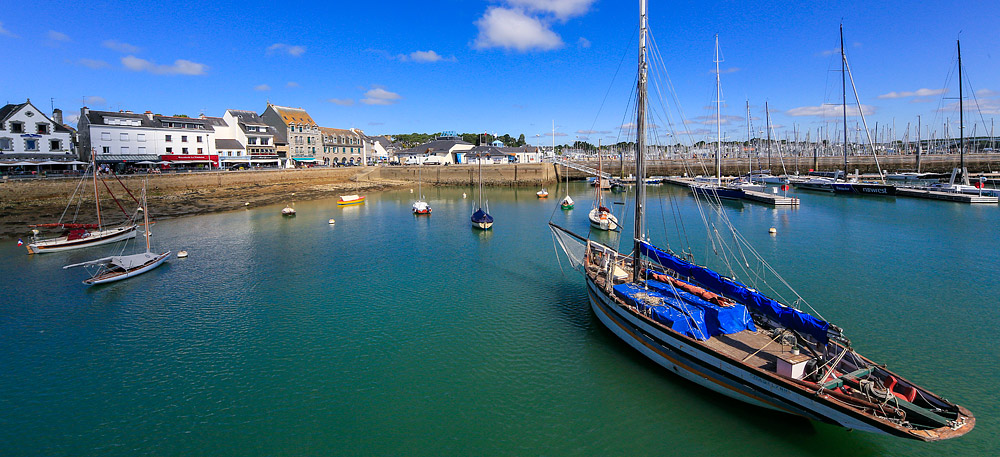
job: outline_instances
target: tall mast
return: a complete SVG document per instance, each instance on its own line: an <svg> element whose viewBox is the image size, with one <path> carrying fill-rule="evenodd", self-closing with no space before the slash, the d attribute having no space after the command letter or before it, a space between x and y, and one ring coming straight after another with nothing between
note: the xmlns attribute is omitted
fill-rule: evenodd
<svg viewBox="0 0 1000 457"><path fill-rule="evenodd" d="M916 172L920 173L921 169L920 162L922 150L921 135L921 120L920 115L918 115L917 130L917 140L916 163Z"/></svg>
<svg viewBox="0 0 1000 457"><path fill-rule="evenodd" d="M844 180L847 181L848 159L847 151L848 145L847 120L846 99L846 56L844 48L843 29L842 23L840 26L840 38L842 62L842 102L844 131L844 143L843 147L844 163Z"/></svg>
<svg viewBox="0 0 1000 457"><path fill-rule="evenodd" d="M719 43L718 34L715 35L715 59L716 67L717 91L717 149L715 157L715 162L716 184L721 184L721 85L719 51Z"/></svg>
<svg viewBox="0 0 1000 457"><path fill-rule="evenodd" d="M637 188L635 204L634 238L633 243L633 280L638 281L641 277L642 266L641 261L640 244L645 237L643 220L644 204L646 192L644 184L645 172L644 154L646 146L645 130L647 70L646 56L647 6L646 0L640 0L640 29L637 91L636 154L636 168Z"/></svg>
<svg viewBox="0 0 1000 457"><path fill-rule="evenodd" d="M146 245L146 252L149 253L150 251L150 242L149 238L150 234L149 229L148 213L147 196L147 186L148 178L144 181L143 188L143 195L142 203L143 207L144 225L144 234Z"/></svg>
<svg viewBox="0 0 1000 457"><path fill-rule="evenodd" d="M749 101L748 98L746 102L747 118L747 129L748 135L747 148L748 148L747 152L749 168L748 171L750 177L753 173L753 167L749 149L751 148L752 138L752 134L751 117Z"/></svg>
<svg viewBox="0 0 1000 457"><path fill-rule="evenodd" d="M959 94L959 106L960 124L959 128L960 132L960 169L962 176L963 184L968 185L969 183L964 160L964 114L963 91L962 68L961 55L960 40L957 40L958 64Z"/></svg>
<svg viewBox="0 0 1000 457"><path fill-rule="evenodd" d="M95 200L97 220L98 230L103 230L100 206L100 197L98 191L97 178L96 157L96 148L92 148L91 157L92 161L91 165L93 178Z"/></svg>
<svg viewBox="0 0 1000 457"><path fill-rule="evenodd" d="M771 127L770 123L768 102L766 100L765 105L766 126L767 144L767 165L768 173L770 173L771 163Z"/></svg>

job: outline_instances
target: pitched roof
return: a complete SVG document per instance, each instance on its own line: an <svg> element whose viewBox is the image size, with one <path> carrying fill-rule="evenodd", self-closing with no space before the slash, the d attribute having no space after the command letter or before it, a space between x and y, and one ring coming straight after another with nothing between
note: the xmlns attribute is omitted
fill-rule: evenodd
<svg viewBox="0 0 1000 457"><path fill-rule="evenodd" d="M136 119L140 120L141 127L156 128L160 127L159 123L154 121L145 115L132 113L119 112L99 111L91 110L85 114L90 124L97 125L112 125L105 123L105 117Z"/></svg>
<svg viewBox="0 0 1000 457"><path fill-rule="evenodd" d="M296 124L306 124L317 125L310 116L303 108L296 108L286 107L275 105L271 105L278 114L279 114L286 125L293 123Z"/></svg>
<svg viewBox="0 0 1000 457"><path fill-rule="evenodd" d="M13 113L28 103L23 103L21 104L8 104L0 108L0 122L4 121Z"/></svg>
<svg viewBox="0 0 1000 457"><path fill-rule="evenodd" d="M235 150L241 150L245 148L238 140L232 139L215 139L215 145L216 149Z"/></svg>
<svg viewBox="0 0 1000 457"><path fill-rule="evenodd" d="M241 124L257 126L266 126L267 124L255 111L228 109L227 111L233 116L236 117Z"/></svg>

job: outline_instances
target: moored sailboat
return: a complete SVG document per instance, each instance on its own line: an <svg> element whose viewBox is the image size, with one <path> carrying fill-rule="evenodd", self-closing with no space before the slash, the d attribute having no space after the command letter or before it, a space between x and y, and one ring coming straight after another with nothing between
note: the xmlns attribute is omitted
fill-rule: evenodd
<svg viewBox="0 0 1000 457"><path fill-rule="evenodd" d="M588 218L592 227L600 230L611 231L616 231L620 229L619 223L617 218L610 209L604 205L603 196L603 190L606 188L601 184L608 181L603 178L603 173L601 155L599 145L598 150L599 167L595 187L596 195L594 205L588 214ZM611 188L609 184L607 188Z"/></svg>
<svg viewBox="0 0 1000 457"><path fill-rule="evenodd" d="M640 183L636 193L632 243L627 254L611 246L582 237L550 222L551 231L573 266L583 272L590 305L598 320L619 338L656 363L686 379L739 401L853 429L925 441L945 440L966 434L976 425L971 411L939 396L858 353L841 328L821 318L782 303L742 283L649 243L645 226L645 189ZM636 175L644 176L646 139L646 2L641 0L639 71L636 100ZM741 238L730 224L735 239Z"/></svg>
<svg viewBox="0 0 1000 457"><path fill-rule="evenodd" d="M494 218L488 213L488 203L484 208L483 199L482 168L482 154L477 158L479 172L478 181L478 191L479 195L478 204L471 218L472 227L482 230L490 230L494 222Z"/></svg>
<svg viewBox="0 0 1000 457"><path fill-rule="evenodd" d="M28 254L37 254L70 250L107 244L135 237L138 229L137 225L128 220L116 226L108 227L104 222L101 209L100 195L98 183L96 160L92 151L91 158L90 171L92 176L97 224L87 224L71 222L62 222L62 218L56 223L37 224L30 226L32 230L32 239L26 246ZM62 229L64 233L59 236L46 238L39 238L39 228L49 228ZM105 183L106 188L119 207L123 207ZM75 191L67 206L67 211L72 204L77 193ZM87 177L85 173L77 187L77 192ZM126 217L132 217L123 211Z"/></svg>
<svg viewBox="0 0 1000 457"><path fill-rule="evenodd" d="M111 256L87 262L63 266L64 269L81 266L96 268L91 277L82 282L87 285L95 285L123 280L149 271L161 265L169 258L171 251L160 253L153 253L150 248L150 235L145 183L144 183L142 198L144 225L145 252L136 254Z"/></svg>

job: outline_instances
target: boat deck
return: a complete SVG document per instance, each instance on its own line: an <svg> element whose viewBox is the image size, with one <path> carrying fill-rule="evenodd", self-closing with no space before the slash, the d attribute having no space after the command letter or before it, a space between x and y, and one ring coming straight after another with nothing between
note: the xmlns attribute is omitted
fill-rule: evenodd
<svg viewBox="0 0 1000 457"><path fill-rule="evenodd" d="M717 352L722 353L739 361L746 359L743 363L750 366L772 372L777 372L777 359L790 357L792 346L781 344L779 340L772 341L772 337L763 332L753 332L746 330L732 334L713 336L702 343Z"/></svg>

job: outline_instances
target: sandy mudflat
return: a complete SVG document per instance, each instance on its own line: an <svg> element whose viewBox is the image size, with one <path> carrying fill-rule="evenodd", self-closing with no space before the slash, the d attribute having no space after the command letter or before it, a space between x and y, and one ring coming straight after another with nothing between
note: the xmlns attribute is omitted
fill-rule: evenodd
<svg viewBox="0 0 1000 457"><path fill-rule="evenodd" d="M316 180L301 181L260 183L225 186L206 186L196 189L172 188L166 187L149 190L149 210L154 219L161 219L242 209L249 203L250 208L288 202L333 198L346 194L371 192L406 185L401 181L360 181L320 182ZM19 198L6 195L0 199L0 238L21 238L26 241L30 234L29 224L57 222L65 210L64 222L73 220L72 214L77 213L75 220L82 223L92 223L96 221L93 198L84 199L78 208L76 204L67 208L68 195L38 196ZM102 198L102 210L106 223L124 220L124 215L113 200ZM136 206L128 196L118 195L126 209L130 210ZM54 235L59 232L45 232L45 235ZM137 197L138 192L132 189Z"/></svg>

